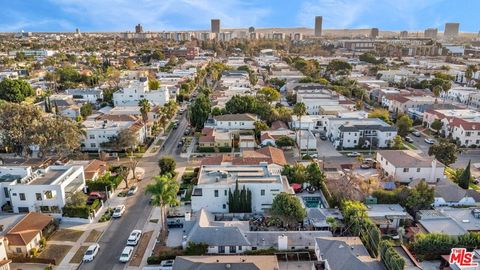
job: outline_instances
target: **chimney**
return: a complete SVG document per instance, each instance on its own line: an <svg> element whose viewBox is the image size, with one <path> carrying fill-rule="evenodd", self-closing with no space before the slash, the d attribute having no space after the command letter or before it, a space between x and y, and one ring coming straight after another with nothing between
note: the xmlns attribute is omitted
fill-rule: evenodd
<svg viewBox="0 0 480 270"><path fill-rule="evenodd" d="M288 248L288 237L286 235L282 234L283 235L278 236L278 250L287 250Z"/></svg>

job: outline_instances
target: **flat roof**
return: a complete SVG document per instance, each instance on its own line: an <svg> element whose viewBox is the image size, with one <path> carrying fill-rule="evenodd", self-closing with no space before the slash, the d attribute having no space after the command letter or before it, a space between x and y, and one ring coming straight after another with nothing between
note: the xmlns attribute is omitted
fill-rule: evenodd
<svg viewBox="0 0 480 270"><path fill-rule="evenodd" d="M269 170L267 165L203 165L200 170L198 180L198 185L217 184L233 184L237 179L239 183L269 183L282 182L282 176L279 174L272 174Z"/></svg>
<svg viewBox="0 0 480 270"><path fill-rule="evenodd" d="M49 170L45 172L41 172L38 177L37 177L32 181L28 183L31 185L48 185L53 183L54 182L67 171L68 171L69 168L65 169L55 170L49 169Z"/></svg>

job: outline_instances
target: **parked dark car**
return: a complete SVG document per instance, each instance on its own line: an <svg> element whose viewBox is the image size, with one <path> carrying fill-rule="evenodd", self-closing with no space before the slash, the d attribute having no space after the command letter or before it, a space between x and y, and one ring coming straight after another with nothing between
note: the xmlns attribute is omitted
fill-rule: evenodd
<svg viewBox="0 0 480 270"><path fill-rule="evenodd" d="M324 141L328 139L327 138L326 135L322 134L320 135L320 139Z"/></svg>

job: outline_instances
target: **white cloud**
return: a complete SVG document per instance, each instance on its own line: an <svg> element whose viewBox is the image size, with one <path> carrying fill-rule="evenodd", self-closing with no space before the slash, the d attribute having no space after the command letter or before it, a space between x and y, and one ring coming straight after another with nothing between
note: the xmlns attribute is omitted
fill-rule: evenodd
<svg viewBox="0 0 480 270"><path fill-rule="evenodd" d="M130 0L49 0L53 3L58 6L67 13L89 23L94 27L98 28L116 30L127 30L126 27L130 29L137 23L143 24L145 30L171 30L183 25L191 25L195 27L202 26L207 29L211 18L218 18L222 20L222 27L235 27L253 25L270 13L269 9L261 8L255 5L255 0L225 0L221 1L215 0L138 0L134 1Z"/></svg>

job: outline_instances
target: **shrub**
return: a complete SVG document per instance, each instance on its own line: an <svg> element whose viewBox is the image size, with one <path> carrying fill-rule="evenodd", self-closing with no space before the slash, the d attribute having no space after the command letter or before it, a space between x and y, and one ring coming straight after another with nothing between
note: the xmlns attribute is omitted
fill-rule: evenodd
<svg viewBox="0 0 480 270"><path fill-rule="evenodd" d="M63 207L63 216L70 217L86 218L85 219L89 218L90 214L91 211L89 206L85 205L84 206L80 206L66 205L67 206Z"/></svg>
<svg viewBox="0 0 480 270"><path fill-rule="evenodd" d="M30 249L30 255L33 257L37 257L38 253L38 249L36 247L32 247L34 248Z"/></svg>
<svg viewBox="0 0 480 270"><path fill-rule="evenodd" d="M219 147L218 150L219 148L219 152L223 153L227 153L232 151L232 148L230 147Z"/></svg>
<svg viewBox="0 0 480 270"><path fill-rule="evenodd" d="M152 265L159 264L164 260L171 260L176 258L176 256L180 256L184 255L182 250L172 249L174 250L170 250L162 251L160 255L156 256L151 256L147 258L147 264Z"/></svg>
<svg viewBox="0 0 480 270"><path fill-rule="evenodd" d="M198 150L198 152L203 153L211 153L215 152L215 148L211 147L199 147Z"/></svg>
<svg viewBox="0 0 480 270"><path fill-rule="evenodd" d="M190 255L188 256L197 255L205 255L207 252L208 248L208 244L204 243L197 243L189 242L185 250L185 255Z"/></svg>

